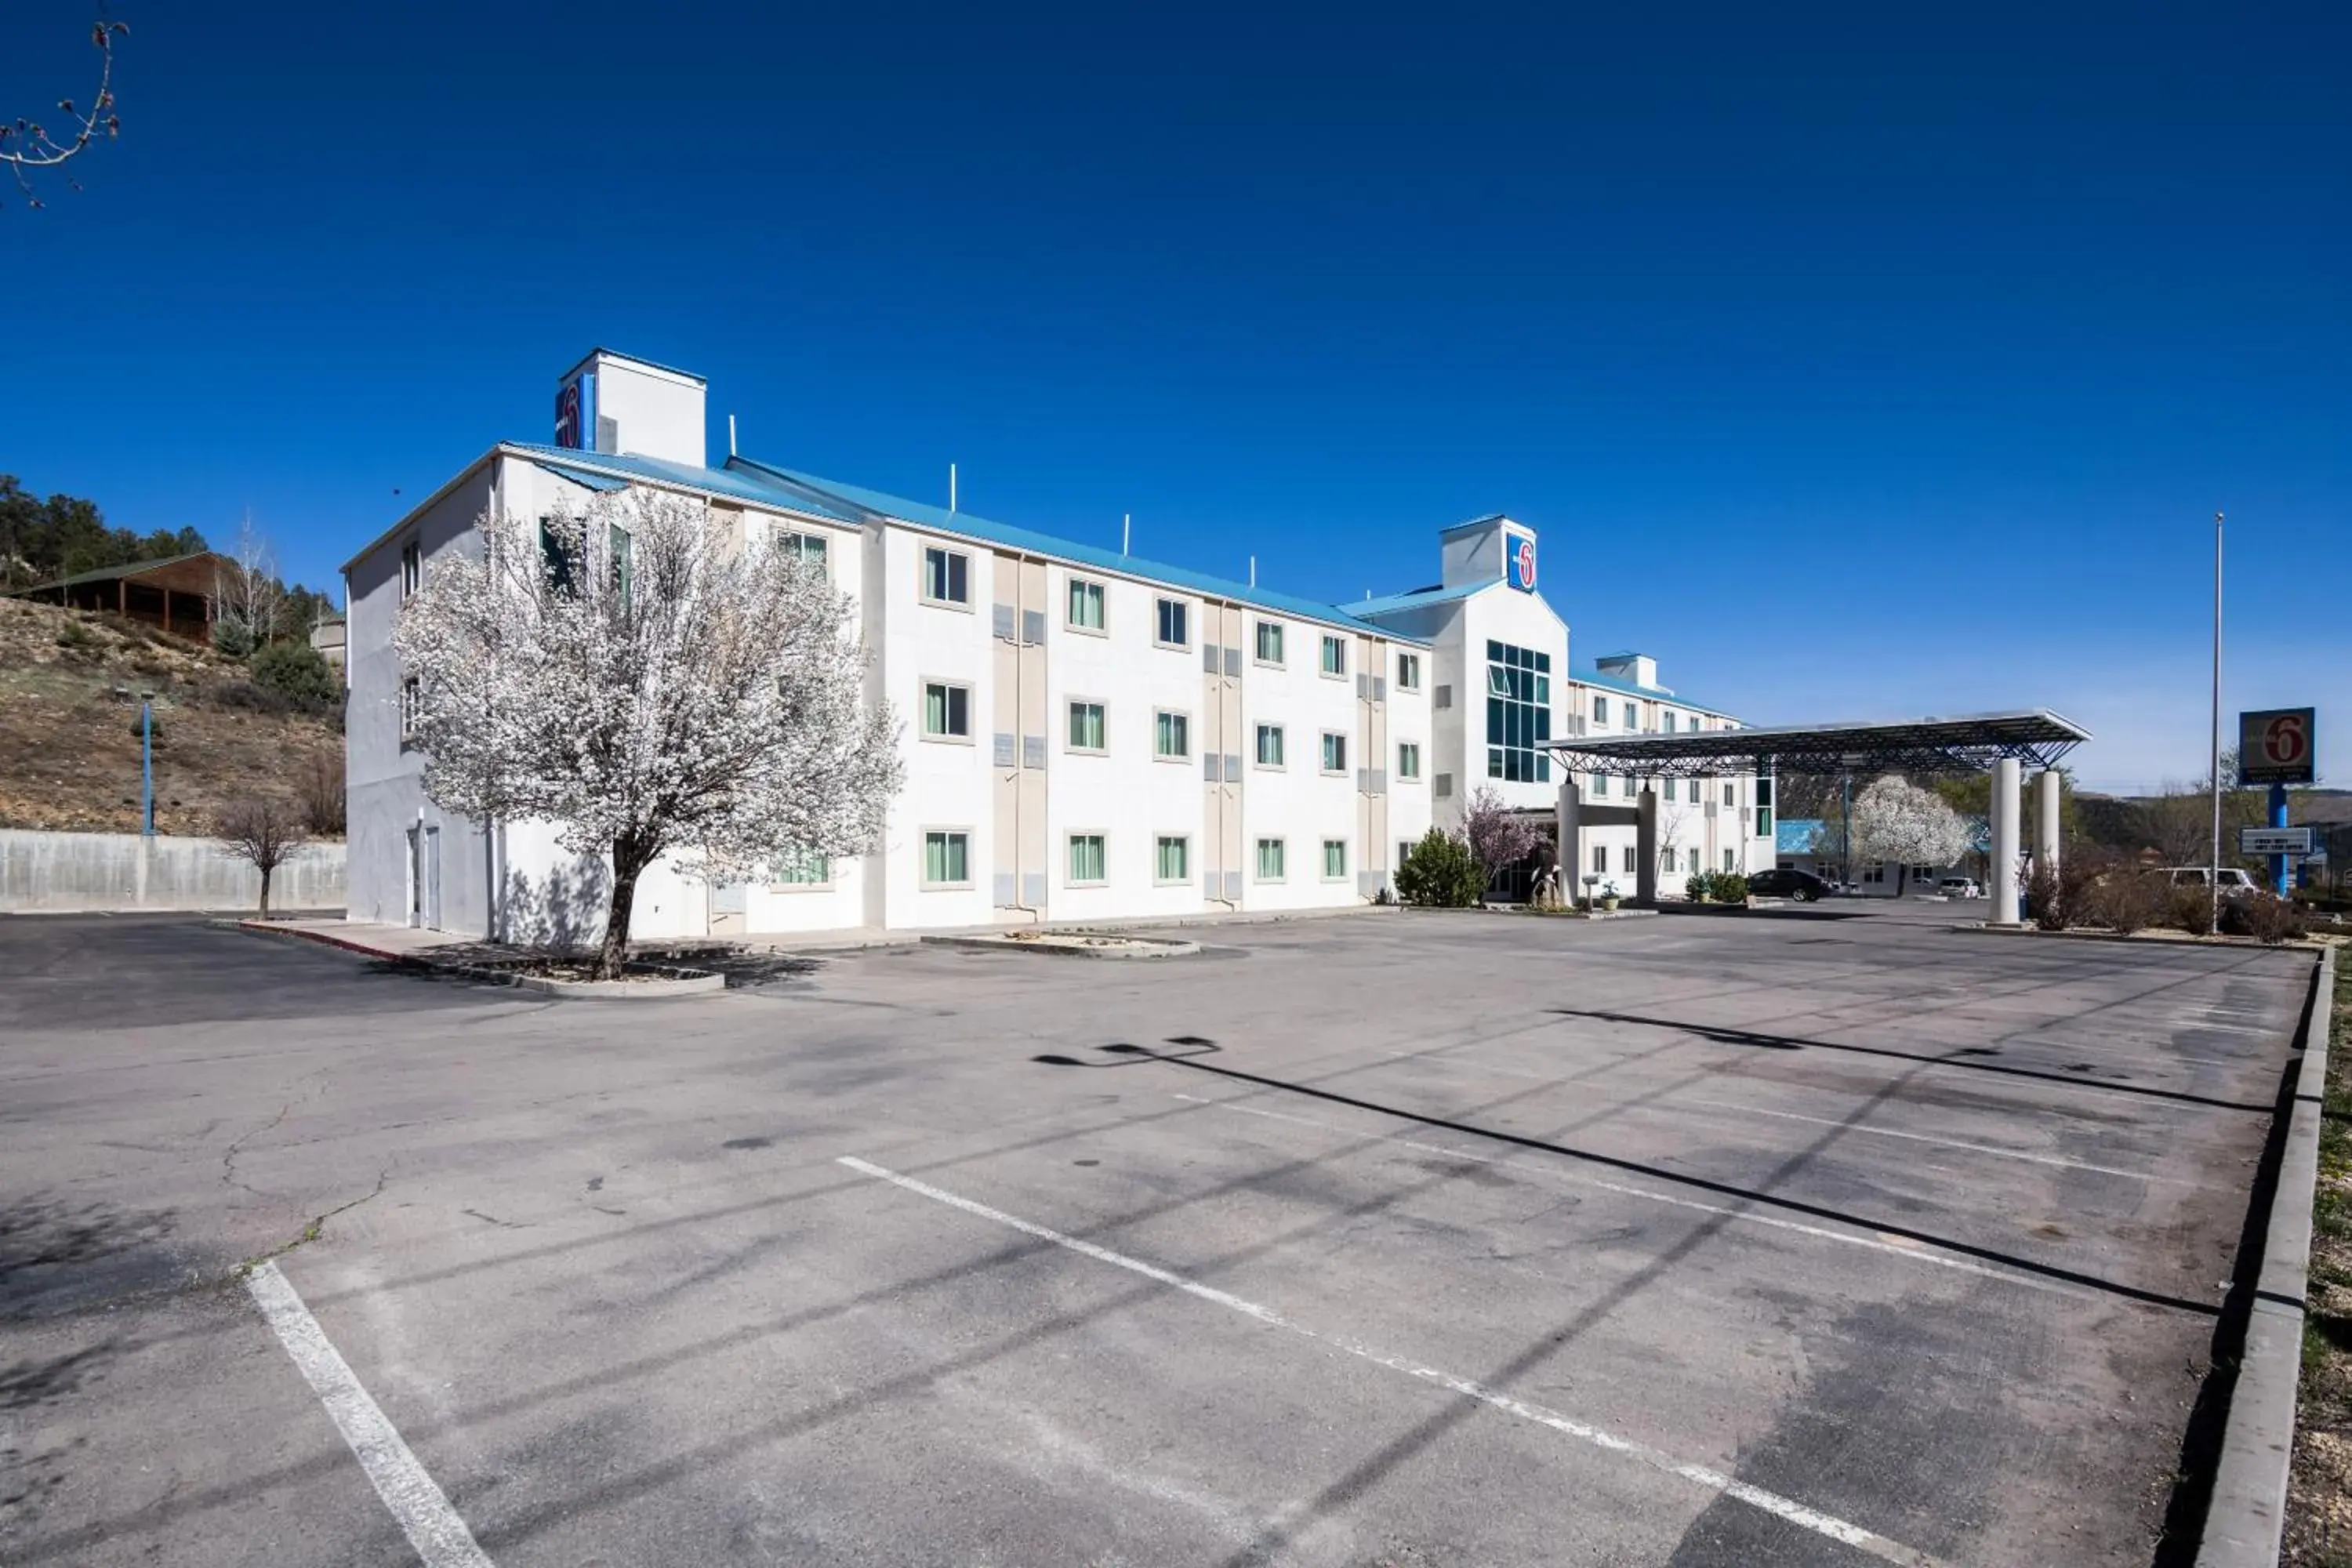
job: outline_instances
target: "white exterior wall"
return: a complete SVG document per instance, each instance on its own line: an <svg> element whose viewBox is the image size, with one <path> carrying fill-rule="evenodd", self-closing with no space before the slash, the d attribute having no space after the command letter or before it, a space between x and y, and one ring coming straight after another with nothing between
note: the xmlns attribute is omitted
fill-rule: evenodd
<svg viewBox="0 0 2352 1568"><path fill-rule="evenodd" d="M643 455L702 467L707 455L706 388L700 380L675 371L616 356L593 355L588 366L596 372L595 416L614 422L613 444L608 449L599 447L595 431L584 433L583 445L589 448Z"/></svg>
<svg viewBox="0 0 2352 1568"><path fill-rule="evenodd" d="M1520 591L1499 583L1462 601L1449 636L1451 651L1460 662L1453 679L1462 730L1454 794L1441 819L1447 827L1458 826L1466 795L1483 786L1493 788L1508 806L1541 811L1554 810L1558 798L1557 771L1549 782L1508 781L1488 775L1486 641L1491 639L1547 654L1550 657L1550 733L1555 742L1566 736L1561 721L1569 658L1569 628L1538 594Z"/></svg>

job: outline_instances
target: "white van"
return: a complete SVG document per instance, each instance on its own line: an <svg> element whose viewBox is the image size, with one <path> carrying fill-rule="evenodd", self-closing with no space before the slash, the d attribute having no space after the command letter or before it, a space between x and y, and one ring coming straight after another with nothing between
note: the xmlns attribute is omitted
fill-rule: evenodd
<svg viewBox="0 0 2352 1568"><path fill-rule="evenodd" d="M2219 870L2219 890L2225 897L2253 893L2258 888L2245 870L2240 868L2225 867ZM2166 868L2164 873L2171 886L2202 888L2209 884L2209 868L2201 867Z"/></svg>

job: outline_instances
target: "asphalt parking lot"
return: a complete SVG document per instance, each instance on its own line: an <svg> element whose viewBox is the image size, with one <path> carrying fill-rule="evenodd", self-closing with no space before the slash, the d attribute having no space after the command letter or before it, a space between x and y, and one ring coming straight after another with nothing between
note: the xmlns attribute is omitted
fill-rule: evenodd
<svg viewBox="0 0 2352 1568"><path fill-rule="evenodd" d="M2140 1564L2153 1561L2310 971L2301 953L1958 934L1928 908L1589 923L1412 912L1217 930L1200 957L1149 965L928 948L845 953L758 988L652 1005L563 1002L381 970L352 955L163 919L0 921L0 1560L10 1563L988 1564Z"/></svg>

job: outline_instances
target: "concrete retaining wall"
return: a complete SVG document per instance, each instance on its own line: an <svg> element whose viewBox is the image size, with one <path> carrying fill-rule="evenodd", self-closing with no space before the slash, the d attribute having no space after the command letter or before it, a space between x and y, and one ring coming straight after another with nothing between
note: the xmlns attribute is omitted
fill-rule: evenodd
<svg viewBox="0 0 2352 1568"><path fill-rule="evenodd" d="M0 829L0 911L252 910L258 900L259 874L210 839L178 837ZM307 845L272 876L272 909L342 909L346 903L345 846L338 841Z"/></svg>

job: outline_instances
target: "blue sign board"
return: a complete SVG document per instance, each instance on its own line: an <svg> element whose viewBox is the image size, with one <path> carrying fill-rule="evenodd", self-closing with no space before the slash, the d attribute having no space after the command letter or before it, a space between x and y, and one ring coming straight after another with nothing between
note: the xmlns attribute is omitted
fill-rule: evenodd
<svg viewBox="0 0 2352 1568"><path fill-rule="evenodd" d="M554 446L578 450L593 451L595 440L595 376L593 371L585 371L562 385L555 397Z"/></svg>
<svg viewBox="0 0 2352 1568"><path fill-rule="evenodd" d="M1506 533L1505 540L1507 566L1507 581L1511 586L1524 592L1534 593L1537 584L1537 559L1535 540L1531 535Z"/></svg>

